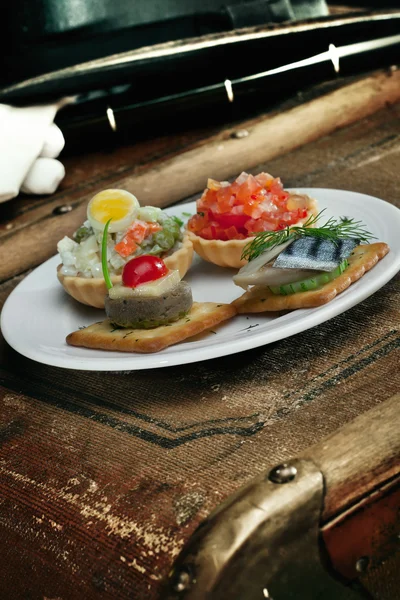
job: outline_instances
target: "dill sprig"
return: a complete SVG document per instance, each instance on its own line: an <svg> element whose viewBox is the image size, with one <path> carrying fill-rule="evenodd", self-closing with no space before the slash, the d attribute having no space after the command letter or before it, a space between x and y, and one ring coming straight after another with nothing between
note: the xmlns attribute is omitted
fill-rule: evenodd
<svg viewBox="0 0 400 600"><path fill-rule="evenodd" d="M288 226L284 229L276 231L266 231L257 233L254 239L245 246L241 258L250 261L254 259L267 250L289 241L308 236L324 240L328 240L336 244L341 239L356 239L360 242L369 243L369 240L375 237L368 231L365 228L361 221L356 221L352 218L342 217L338 220L332 217L323 225L319 227L314 227L324 211L322 211L316 215L312 215L308 219L302 226Z"/></svg>

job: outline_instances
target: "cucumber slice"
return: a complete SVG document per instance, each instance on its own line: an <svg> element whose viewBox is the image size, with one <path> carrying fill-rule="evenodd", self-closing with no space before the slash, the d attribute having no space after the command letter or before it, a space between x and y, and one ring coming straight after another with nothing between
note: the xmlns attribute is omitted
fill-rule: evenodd
<svg viewBox="0 0 400 600"><path fill-rule="evenodd" d="M346 259L341 262L337 268L330 272L321 273L311 278L289 284L278 286L269 286L270 291L274 294L281 295L286 295L299 292L308 291L316 289L340 276L348 266L348 262Z"/></svg>

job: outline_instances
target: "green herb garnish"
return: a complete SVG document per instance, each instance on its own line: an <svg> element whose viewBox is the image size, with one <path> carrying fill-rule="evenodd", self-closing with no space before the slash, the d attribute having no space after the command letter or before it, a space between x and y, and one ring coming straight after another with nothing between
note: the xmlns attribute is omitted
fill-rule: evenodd
<svg viewBox="0 0 400 600"><path fill-rule="evenodd" d="M250 261L254 259L267 250L292 240L302 237L313 237L318 239L329 240L336 244L341 239L357 239L361 242L368 243L370 239L375 237L369 232L361 222L347 217L343 217L338 220L331 217L325 224L320 227L313 227L321 216L323 212L322 210L317 216L312 215L302 226L287 226L285 229L276 231L266 231L257 233L254 239L246 245L242 253L241 258Z"/></svg>
<svg viewBox="0 0 400 600"><path fill-rule="evenodd" d="M104 279L108 290L113 287L109 274L107 262L107 238L109 225L112 219L110 218L105 225L103 233L101 249L101 253L102 269Z"/></svg>
<svg viewBox="0 0 400 600"><path fill-rule="evenodd" d="M78 243L80 243L85 240L93 234L93 230L92 227L87 227L83 225L73 234L73 239Z"/></svg>
<svg viewBox="0 0 400 600"><path fill-rule="evenodd" d="M174 219L174 221L180 226L178 227L182 227L184 222L179 217L175 216L173 216L172 219ZM185 215L185 213L182 214Z"/></svg>

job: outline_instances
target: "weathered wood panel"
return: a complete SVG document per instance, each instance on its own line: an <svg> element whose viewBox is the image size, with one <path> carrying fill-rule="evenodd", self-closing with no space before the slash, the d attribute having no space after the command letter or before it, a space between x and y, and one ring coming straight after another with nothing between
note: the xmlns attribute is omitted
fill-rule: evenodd
<svg viewBox="0 0 400 600"><path fill-rule="evenodd" d="M176 554L197 526L219 503L267 467L302 452L370 408L375 407L399 390L398 352L400 280L398 276L371 297L340 316L313 329L268 346L198 364L129 373L78 372L48 367L23 358L0 341L0 466L1 470L0 539L0 588L6 600L57 598L68 600L108 598L156 599ZM398 152L400 137L400 104L395 104L293 151L267 161L261 167L281 177L287 186L316 186L349 189L379 196L398 204ZM62 203L75 205L83 212L82 197L113 181L112 168L128 161L129 147L104 158L105 179L101 182L95 158L69 157L73 183L68 189L49 199L29 200L25 210L18 198L7 216L3 205L0 209L4 228L9 221L21 237L15 237L29 252L14 263L15 245L2 246L3 282L0 286L1 303L21 279L23 271L55 253L54 240L73 229L72 212L52 217L52 209ZM33 234L34 243L23 239L23 231ZM12 227L3 234L2 243L7 239ZM138 157L140 148L130 150Z"/></svg>
<svg viewBox="0 0 400 600"><path fill-rule="evenodd" d="M389 107L400 98L400 72L394 71L387 74L378 74L344 87L287 111L242 125L250 134L241 138L232 138L232 130L224 131L211 140L163 161L147 169L124 166L120 164L121 156L119 152L108 160L116 170L99 178L98 168L104 166L102 157L90 182L86 184L86 176L90 177L91 169L82 168L79 156L70 166L71 176L75 184L68 192L61 191L46 201L38 200L37 206L30 201L29 210L0 208L0 219L3 212L3 225L0 229L0 238L4 259L0 265L0 282L39 264L55 253L57 241L65 235L70 235L84 219L88 200L98 190L111 185L124 188L136 193L142 202L160 206L167 206L203 189L208 176L220 179L234 176L242 170L255 168L263 162L270 171L269 162L293 149L309 142L315 143L316 147L302 177L313 183L322 157L334 164L333 150L317 144L318 139L375 112L386 105L386 111L393 111L394 131L384 140L381 135L379 142L386 146L382 149L395 164L398 153L397 141L399 122L399 109ZM365 150L357 156L347 156L344 148L339 155L342 166L349 158L355 169L362 167L367 175L364 188L374 179L371 175L380 156ZM286 177L290 159L284 169L274 171L281 175L287 186L293 181L292 176ZM382 182L379 192L392 174L389 162L387 172L380 175ZM130 171L129 175L118 179L124 170ZM138 151L134 149L130 160L134 161ZM67 207L65 212L57 213L59 207ZM333 177L344 187L336 172ZM324 185L330 188L333 176ZM331 171L322 169L325 178ZM374 141L370 140L369 148L373 147Z"/></svg>

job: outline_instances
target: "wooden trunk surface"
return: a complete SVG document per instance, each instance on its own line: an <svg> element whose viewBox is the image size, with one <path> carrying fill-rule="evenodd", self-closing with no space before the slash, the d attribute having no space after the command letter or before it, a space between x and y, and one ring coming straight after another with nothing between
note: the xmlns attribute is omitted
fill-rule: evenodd
<svg viewBox="0 0 400 600"><path fill-rule="evenodd" d="M155 600L177 554L196 527L221 501L268 467L301 452L399 391L399 275L376 293L348 311L315 328L267 346L205 362L149 371L104 373L65 370L36 363L19 355L1 340L0 517L0 591L5 600L39 599L85 600L133 598ZM56 252L54 245L45 242L72 232L74 220L83 215L82 198L136 173L141 164L154 166L187 150L203 146L209 135L224 135L224 131L197 131L85 156L65 157L67 176L57 193L49 198L20 198L0 207L2 254L0 296L1 304L29 270ZM286 187L323 187L357 191L380 197L399 207L400 105L397 101L299 147L251 168L253 172L263 169L281 177ZM76 211L55 216L52 211L61 205L76 206Z"/></svg>

